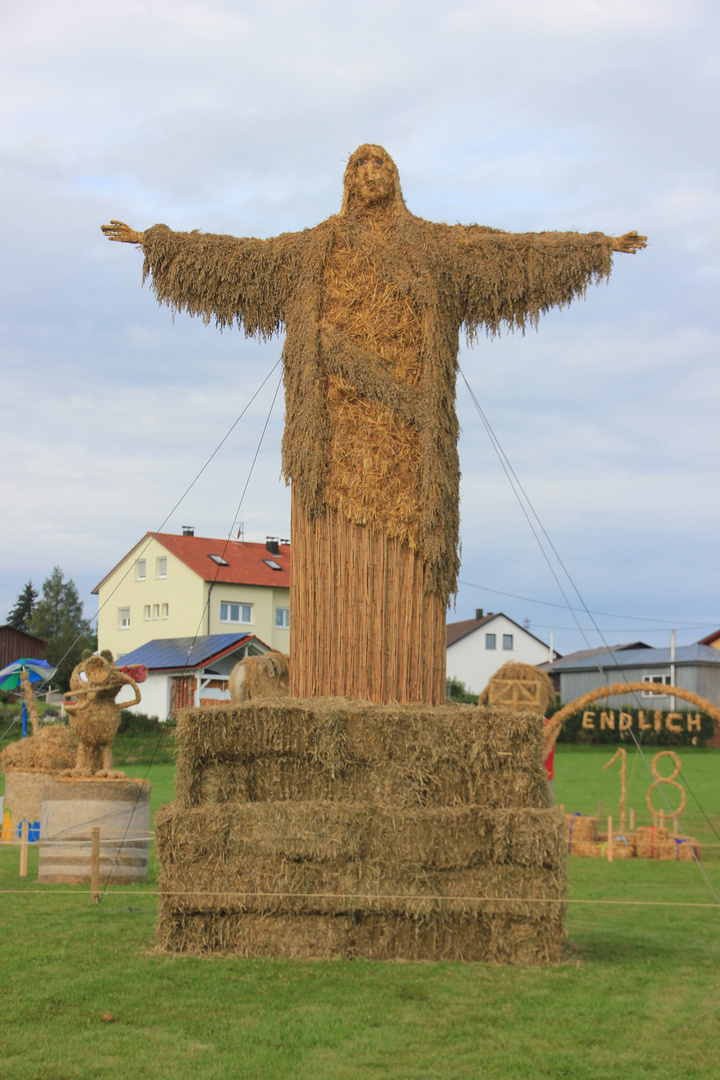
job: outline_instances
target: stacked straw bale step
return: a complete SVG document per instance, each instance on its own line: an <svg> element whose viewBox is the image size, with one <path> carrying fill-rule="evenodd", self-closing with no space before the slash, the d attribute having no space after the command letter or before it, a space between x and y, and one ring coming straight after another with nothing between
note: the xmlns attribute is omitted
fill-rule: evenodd
<svg viewBox="0 0 720 1080"><path fill-rule="evenodd" d="M551 808L541 757L543 719L472 706L379 705L335 699L285 699L185 711L178 723L177 801L161 810L156 821L157 849L162 868L158 945L171 952L312 957L362 956L374 959L453 959L530 963L557 962L562 953L565 842L562 817Z"/></svg>

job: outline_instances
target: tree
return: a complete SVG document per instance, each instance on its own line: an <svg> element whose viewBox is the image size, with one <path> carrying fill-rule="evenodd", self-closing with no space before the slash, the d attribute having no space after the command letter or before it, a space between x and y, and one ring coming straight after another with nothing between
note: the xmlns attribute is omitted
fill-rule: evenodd
<svg viewBox="0 0 720 1080"><path fill-rule="evenodd" d="M89 648L94 651L97 645L96 635L91 632L89 623L83 618L83 606L72 578L64 582L62 569L57 565L42 586L42 598L36 605L29 623L30 631L47 641L46 660L59 669L52 682L62 690L69 688L69 678L73 668L81 659L83 651Z"/></svg>
<svg viewBox="0 0 720 1080"><path fill-rule="evenodd" d="M30 580L19 595L14 606L8 614L8 625L17 630L29 632L29 623L36 604L38 593Z"/></svg>

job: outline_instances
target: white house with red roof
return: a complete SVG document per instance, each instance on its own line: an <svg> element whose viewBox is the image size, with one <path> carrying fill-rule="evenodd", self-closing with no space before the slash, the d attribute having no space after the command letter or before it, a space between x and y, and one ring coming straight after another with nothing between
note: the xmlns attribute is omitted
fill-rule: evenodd
<svg viewBox="0 0 720 1080"><path fill-rule="evenodd" d="M481 693L494 673L507 662L512 661L526 663L534 666L555 658L559 655L537 637L502 613L484 613L482 609L476 609L476 618L447 624L447 679L461 681L468 691L475 694Z"/></svg>
<svg viewBox="0 0 720 1080"><path fill-rule="evenodd" d="M110 649L117 660L156 639L189 638L248 633L268 647L289 653L289 622L290 544L269 538L266 544L200 537L185 528L182 535L148 532L93 589L99 598L98 649Z"/></svg>

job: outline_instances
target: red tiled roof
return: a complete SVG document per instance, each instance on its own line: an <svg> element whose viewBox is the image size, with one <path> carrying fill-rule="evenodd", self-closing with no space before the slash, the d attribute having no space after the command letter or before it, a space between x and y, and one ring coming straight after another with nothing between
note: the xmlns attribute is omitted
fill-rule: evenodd
<svg viewBox="0 0 720 1080"><path fill-rule="evenodd" d="M704 645L711 646L720 638L720 630L717 630L699 641L698 644Z"/></svg>
<svg viewBox="0 0 720 1080"><path fill-rule="evenodd" d="M521 632L547 648L547 644L524 628L502 612L489 613L480 619L472 619L446 624L446 645L449 647L469 634L499 617L505 618ZM554 650L555 657L559 659L561 655Z"/></svg>
<svg viewBox="0 0 720 1080"><path fill-rule="evenodd" d="M290 545L279 545L279 554L274 555L261 543L241 543L240 541L148 532L144 540L154 539L205 581L234 584L289 588L291 556ZM92 591L96 593L113 571L142 545L141 540ZM218 555L227 562L227 566L218 565L210 555ZM279 570L272 569L264 560L270 560L281 566Z"/></svg>
<svg viewBox="0 0 720 1080"><path fill-rule="evenodd" d="M465 620L453 623L447 624L446 631L446 644L449 646L495 618L498 613L492 613L485 616L481 620L475 619Z"/></svg>

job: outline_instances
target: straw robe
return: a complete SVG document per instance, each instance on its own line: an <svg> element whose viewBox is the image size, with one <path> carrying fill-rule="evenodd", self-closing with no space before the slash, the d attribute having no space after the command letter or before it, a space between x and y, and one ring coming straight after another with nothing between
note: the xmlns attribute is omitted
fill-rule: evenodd
<svg viewBox="0 0 720 1080"><path fill-rule="evenodd" d="M471 341L480 333L533 324L549 307L565 305L611 271L612 240L600 233L511 234L483 227L435 224L411 215L403 204L398 182L398 198L388 213L371 221L346 210L311 229L267 239L175 232L160 224L143 233L144 275L150 277L159 301L225 327L236 323L249 336L267 339L285 328L284 365L286 423L283 441L283 469L292 487L291 692L294 696L342 696L379 702L424 701L435 705L445 699L445 610L457 580L459 509L458 425L454 409L456 362L461 327Z"/></svg>

